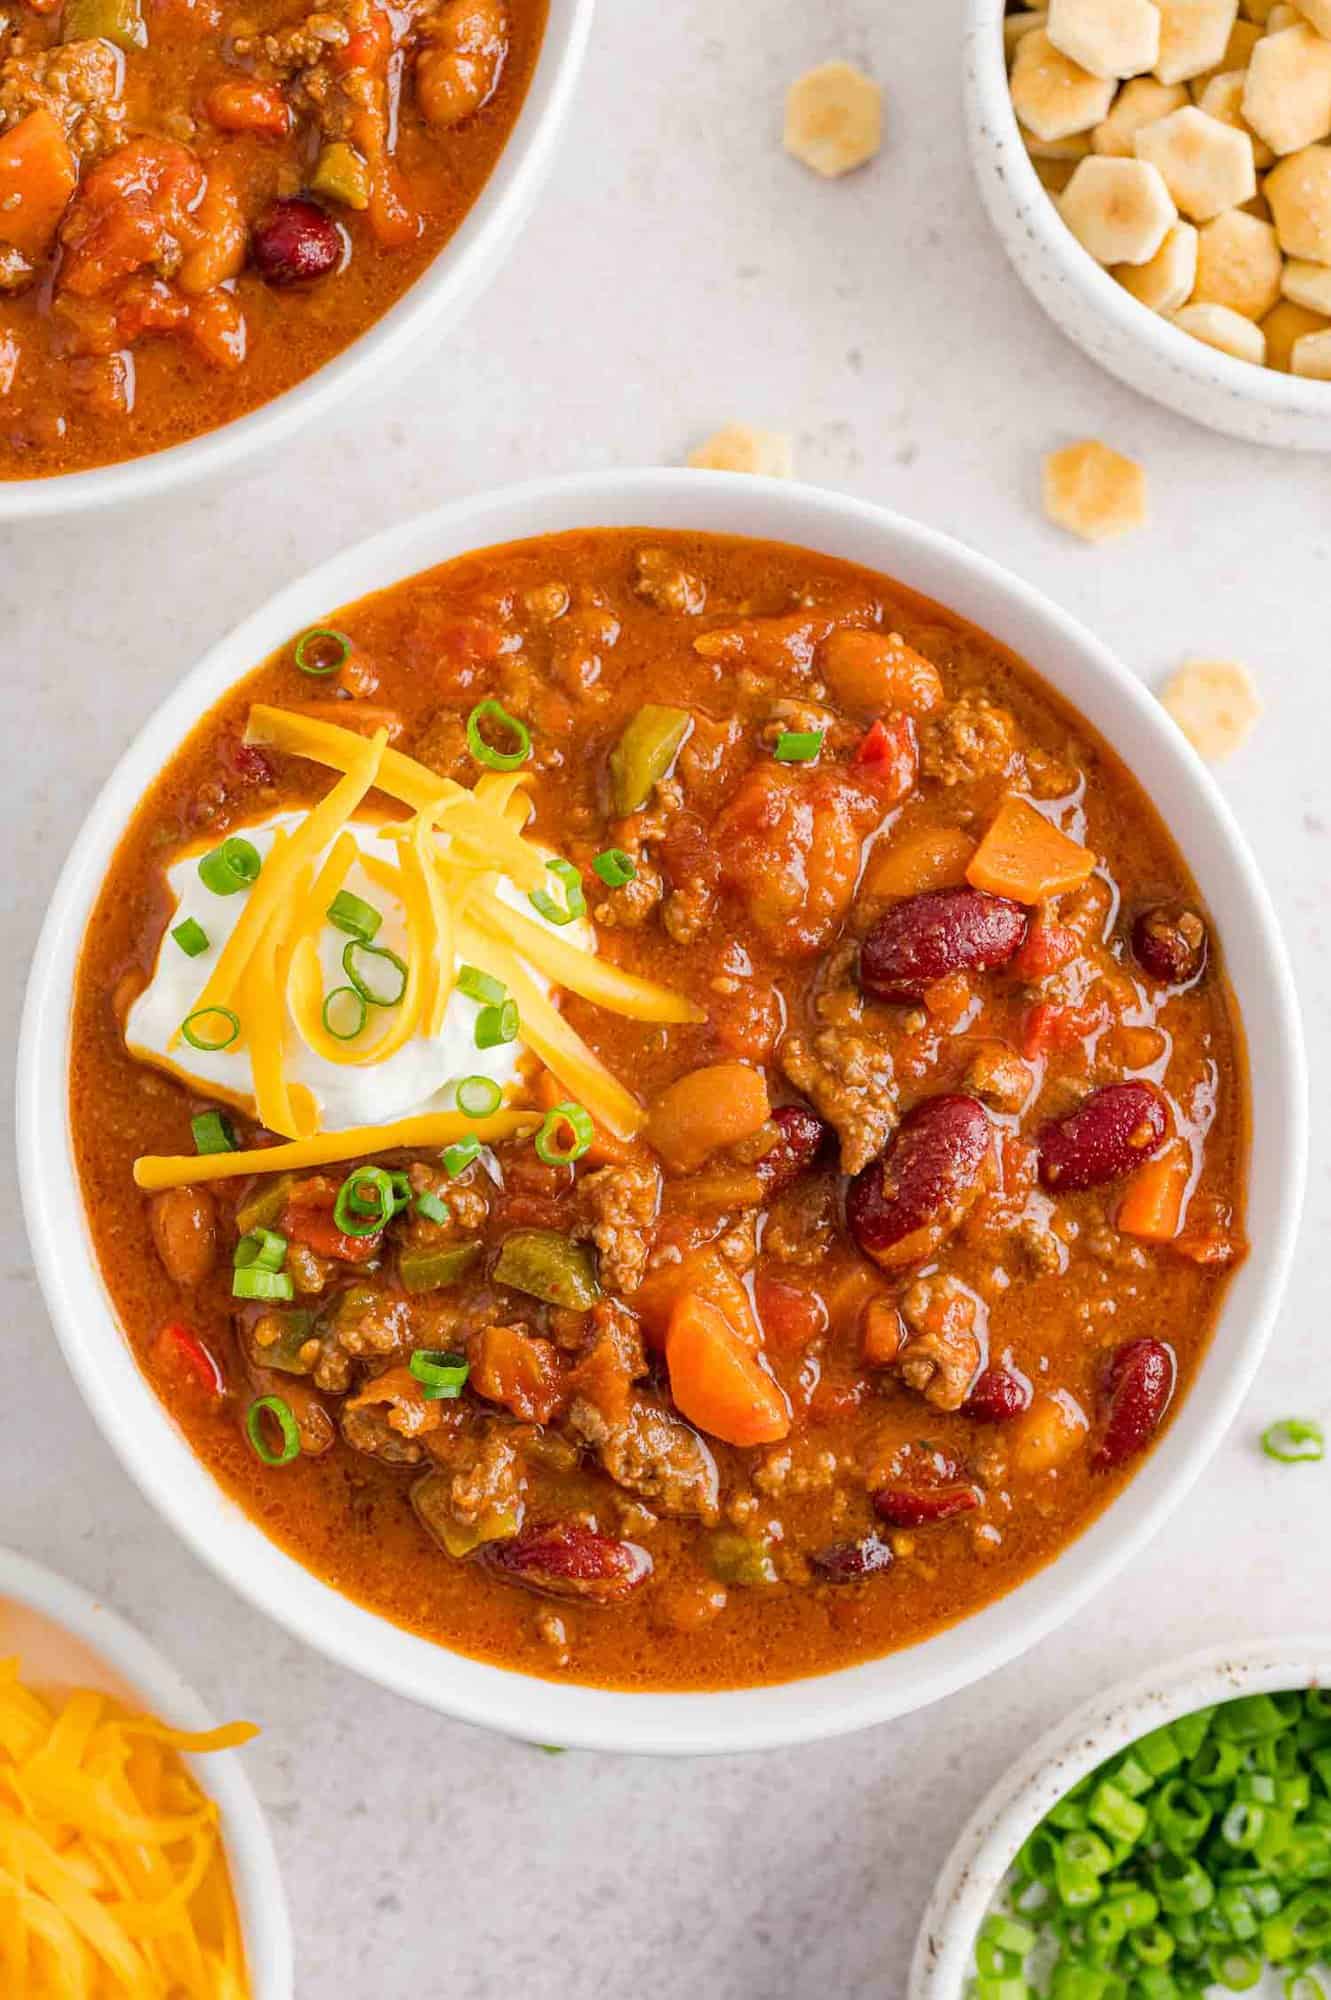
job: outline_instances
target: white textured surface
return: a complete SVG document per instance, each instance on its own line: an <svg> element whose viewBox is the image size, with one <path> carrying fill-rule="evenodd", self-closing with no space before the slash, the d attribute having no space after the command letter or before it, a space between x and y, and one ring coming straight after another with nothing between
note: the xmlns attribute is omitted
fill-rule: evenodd
<svg viewBox="0 0 1331 2000"><path fill-rule="evenodd" d="M110 762L183 665L241 614L328 550L445 496L539 472L675 459L708 430L734 418L796 431L799 471L919 514L1039 581L1153 680L1191 651L1242 654L1260 677L1269 713L1223 780L1267 873L1289 933L1310 1029L1314 1102L1325 1102L1331 991L1327 913L1331 462L1234 445L1167 416L1101 376L1043 320L987 230L965 166L958 108L962 0L826 0L815 10L764 0L604 0L578 120L520 256L437 359L240 486L110 520L0 535L8 728L0 759L10 910L2 1005L11 1046L30 943L71 832ZM201 1570L143 1503L98 1438L59 1360L34 1287L11 1189L0 1186L8 1414L0 1460L0 1537L103 1592L155 1639L218 1710L254 1714L268 1726L250 1766L275 1822L298 1939L300 2000L564 1999L609 1980L647 2000L801 2000L818 1993L900 2000L915 1927L938 1864L975 1801L1024 1740L1096 1688L1171 1651L1314 1624L1331 1588L1327 1471L1274 1468L1255 1451L1255 1433L1275 1414L1331 1414L1322 1244L1331 1223L1330 1150L1315 1127L1305 1269L1297 1276L1263 1383L1205 1481L1131 1573L1035 1657L929 1712L830 1748L694 1766L547 1757L452 1726L363 1687L280 1635ZM832 55L864 62L888 87L888 149L874 168L834 186L810 178L779 152L781 96L790 77ZM1147 461L1155 516L1149 533L1098 553L1061 538L1038 514L1039 452L1092 432Z"/></svg>

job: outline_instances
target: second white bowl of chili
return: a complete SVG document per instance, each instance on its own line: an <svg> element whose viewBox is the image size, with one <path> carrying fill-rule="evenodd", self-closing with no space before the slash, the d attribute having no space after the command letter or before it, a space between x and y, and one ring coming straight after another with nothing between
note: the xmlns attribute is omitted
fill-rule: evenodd
<svg viewBox="0 0 1331 2000"><path fill-rule="evenodd" d="M1038 1642L1127 1561L1192 1483L1237 1410L1267 1341L1292 1249L1305 1171L1305 1083L1298 1016L1281 940L1263 885L1213 781L1155 702L1100 643L1029 587L951 540L862 501L776 482L659 470L544 483L450 506L336 557L242 624L182 681L118 766L80 833L58 886L32 971L19 1062L20 1174L41 1283L72 1369L94 1413L133 1476L202 1557L264 1610L345 1664L429 1706L535 1741L655 1753L731 1751L828 1737L903 1713L973 1681ZM775 547L762 561L791 564L791 547L897 579L1019 654L1089 726L1128 757L1137 781L1187 836L1187 860L1215 929L1249 1044L1251 1127L1246 1176L1246 1237L1256 1248L1230 1279L1212 1337L1164 1434L1125 1487L1055 1557L961 1621L906 1648L846 1664L805 1654L773 1672L761 1645L762 1599L744 1599L754 1663L736 1665L709 1624L659 1644L676 1687L651 1687L651 1624L636 1639L639 1688L570 1683L552 1659L524 1673L438 1644L342 1594L274 1543L216 1483L155 1395L118 1327L79 1194L79 1163L69 1116L71 997L92 912L137 804L203 717L261 660L353 601L472 550L587 529L602 536L629 530L634 547L660 538L705 568L706 547L688 537L743 536ZM934 764L999 729L983 688L970 687L970 705L934 745ZM645 562L635 572L664 615L689 615L686 569ZM890 743L913 735L870 730L849 770L829 758L825 783L841 787ZM528 550L514 574L533 602L546 605L550 562ZM791 711L782 718L771 771L798 754L811 718ZM965 678L965 634L933 627L940 658ZM439 660L475 639L475 616L449 617ZM1088 1421L1062 1405L1045 1413L1031 1450L1047 1449L1050 1426ZM1120 1409L1161 1387L1148 1375L1115 1392ZM594 592L580 599L583 640L604 610ZM905 1528L899 1497L878 1511L892 1529ZM690 1656L695 1684L680 1687L676 1661ZM496 1652L492 1636L468 1632L474 1650ZM918 633L928 634L927 608L913 604ZM566 702L555 684L527 690ZM909 1532L896 1551L909 1574ZM732 818L735 852L748 837ZM924 1481L939 1484L941 1452Z"/></svg>

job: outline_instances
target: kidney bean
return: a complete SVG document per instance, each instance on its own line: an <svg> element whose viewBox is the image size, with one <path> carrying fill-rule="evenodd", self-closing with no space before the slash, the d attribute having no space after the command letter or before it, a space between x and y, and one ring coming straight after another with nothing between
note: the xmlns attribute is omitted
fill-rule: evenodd
<svg viewBox="0 0 1331 2000"><path fill-rule="evenodd" d="M238 738L228 738L222 744L222 754L236 776L244 781L269 786L275 784L275 775L272 764L261 749Z"/></svg>
<svg viewBox="0 0 1331 2000"><path fill-rule="evenodd" d="M1022 1415L1030 1406L1032 1399L1031 1383L1024 1377L1005 1367L990 1367L981 1374L961 1408L962 1413L981 1421L1006 1422Z"/></svg>
<svg viewBox="0 0 1331 2000"><path fill-rule="evenodd" d="M1205 968L1208 951L1208 934L1205 922L1197 912L1183 904L1171 903L1157 906L1139 913L1132 927L1132 949L1137 961L1152 978L1165 985L1180 986L1194 982Z"/></svg>
<svg viewBox="0 0 1331 2000"><path fill-rule="evenodd" d="M1172 1400L1177 1376L1176 1358L1170 1345L1146 1336L1116 1348L1106 1372L1104 1388L1104 1417L1100 1438L1090 1460L1095 1471L1113 1470L1144 1448L1158 1428Z"/></svg>
<svg viewBox="0 0 1331 2000"><path fill-rule="evenodd" d="M921 1101L909 1112L883 1154L850 1182L846 1202L847 1225L859 1249L887 1269L903 1267L930 1255L962 1221L993 1169L992 1125L986 1111L976 1098L962 1094L944 1094Z"/></svg>
<svg viewBox="0 0 1331 2000"><path fill-rule="evenodd" d="M773 1148L756 1162L755 1169L771 1198L784 1191L803 1173L813 1166L831 1138L831 1127L809 1108L797 1104L778 1107L771 1115L771 1122L779 1128L780 1136Z"/></svg>
<svg viewBox="0 0 1331 2000"><path fill-rule="evenodd" d="M853 1583L890 1569L895 1559L890 1544L872 1532L855 1541L838 1544L810 1555L808 1559L811 1567L822 1581L837 1584Z"/></svg>
<svg viewBox="0 0 1331 2000"><path fill-rule="evenodd" d="M149 1205L150 1232L158 1255L169 1277L178 1285L191 1288L202 1282L212 1269L216 1247L216 1210L213 1198L206 1188L183 1186L162 1191L152 1196Z"/></svg>
<svg viewBox="0 0 1331 2000"><path fill-rule="evenodd" d="M653 1571L652 1557L636 1543L613 1538L572 1520L559 1520L525 1530L513 1539L488 1545L482 1557L486 1564L509 1581L548 1596L605 1604L621 1601L642 1584Z"/></svg>
<svg viewBox="0 0 1331 2000"><path fill-rule="evenodd" d="M890 1487L882 1489L874 1495L874 1505L881 1518L891 1527L897 1529L913 1529L946 1521L978 1507L980 1495L974 1486L961 1483L949 1486Z"/></svg>
<svg viewBox="0 0 1331 2000"><path fill-rule="evenodd" d="M1023 945L1029 924L1028 912L1015 902L967 887L925 891L895 904L872 926L861 947L859 977L861 988L876 1000L917 1005L931 986L953 973L991 970L1007 963Z"/></svg>
<svg viewBox="0 0 1331 2000"><path fill-rule="evenodd" d="M1103 1086L1089 1094L1073 1112L1045 1124L1038 1135L1041 1180L1047 1188L1060 1192L1085 1190L1122 1178L1154 1154L1167 1137L1169 1122L1165 1100L1156 1087L1144 1081L1129 1081Z"/></svg>
<svg viewBox="0 0 1331 2000"><path fill-rule="evenodd" d="M251 257L261 277L271 285L281 287L312 282L338 269L345 251L345 239L337 223L320 205L304 197L285 197L274 200L254 224L251 235Z"/></svg>

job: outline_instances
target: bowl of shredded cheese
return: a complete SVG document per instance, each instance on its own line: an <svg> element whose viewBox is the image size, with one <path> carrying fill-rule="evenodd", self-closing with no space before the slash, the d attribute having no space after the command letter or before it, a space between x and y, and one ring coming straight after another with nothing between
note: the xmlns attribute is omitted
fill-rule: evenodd
<svg viewBox="0 0 1331 2000"><path fill-rule="evenodd" d="M290 2000L294 1990L290 1929L273 1846L260 1808L235 1752L258 1732L247 1722L216 1726L200 1701L162 1657L105 1605L28 1559L0 1549L0 1991L30 2000Z"/></svg>

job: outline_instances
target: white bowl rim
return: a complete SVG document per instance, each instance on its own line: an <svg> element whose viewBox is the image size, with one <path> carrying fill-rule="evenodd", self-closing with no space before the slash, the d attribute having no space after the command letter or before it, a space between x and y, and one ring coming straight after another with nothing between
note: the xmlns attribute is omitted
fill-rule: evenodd
<svg viewBox="0 0 1331 2000"><path fill-rule="evenodd" d="M140 502L191 483L231 474L262 451L272 451L293 434L390 373L411 365L413 350L432 332L438 335L459 318L495 274L537 198L552 167L590 38L596 0L550 0L544 37L520 113L486 183L460 224L417 278L378 319L319 368L264 404L218 427L152 453L80 471L27 480L0 480L0 523L34 520Z"/></svg>
<svg viewBox="0 0 1331 2000"><path fill-rule="evenodd" d="M1058 1800L1088 1772L1141 1736L1199 1708L1247 1694L1331 1685L1331 1632L1254 1641L1246 1636L1147 1669L1091 1698L1043 1734L1001 1776L965 1826L943 1866L918 1934L909 1980L908 2000L964 2000L976 1934L1021 1844Z"/></svg>
<svg viewBox="0 0 1331 2000"><path fill-rule="evenodd" d="M368 1678L446 1713L532 1741L655 1754L721 1753L830 1738L912 1710L972 1682L1026 1650L1084 1603L1139 1548L1191 1485L1235 1415L1264 1351L1293 1249L1306 1167L1307 1086L1297 1000L1279 929L1255 864L1214 781L1155 700L1103 645L1030 586L944 535L862 500L784 481L658 468L542 481L454 503L386 530L321 565L240 624L179 681L116 766L78 834L54 892L31 969L18 1050L18 1151L22 1197L39 1281L69 1365L100 1426L135 1481L202 1559L280 1624ZM1075 704L1112 741L1134 733L1134 766L1152 795L1188 812L1196 833L1186 852L1213 906L1224 892L1234 980L1252 1033L1260 1001L1263 1031L1254 1041L1250 1213L1264 1212L1263 1256L1247 1258L1230 1284L1217 1333L1186 1403L1127 1488L1062 1554L1007 1595L918 1645L815 1678L716 1693L629 1692L537 1679L454 1653L396 1627L327 1586L276 1547L212 1481L142 1377L113 1316L88 1239L69 1140L66 1026L79 945L111 852L136 801L189 730L225 689L295 632L344 603L465 551L531 535L597 526L739 534L808 546L894 575L1003 638L1058 686L1064 671L1082 676ZM1211 848L1209 872L1198 864L1203 835Z"/></svg>
<svg viewBox="0 0 1331 2000"><path fill-rule="evenodd" d="M292 1931L279 1865L267 1822L237 1750L185 1758L202 1786L219 1807L226 1852L241 1921L254 2000L292 2000L294 1981ZM216 1727L216 1720L196 1692L148 1640L103 1601L47 1567L11 1549L0 1547L0 1599L19 1602L76 1637L142 1697L146 1711L176 1727L202 1732Z"/></svg>
<svg viewBox="0 0 1331 2000"><path fill-rule="evenodd" d="M1004 0L969 0L970 21L965 38L972 55L970 73L995 153L1001 157L1003 175L1030 204L1023 216L1078 289L1092 301L1101 315L1126 336L1152 348L1174 368L1208 387L1218 386L1237 399L1288 416L1331 417L1331 384L1244 362L1208 346L1136 300L1093 259L1062 221L1051 193L1041 184L1023 140L1009 90L1001 30L1005 9Z"/></svg>

